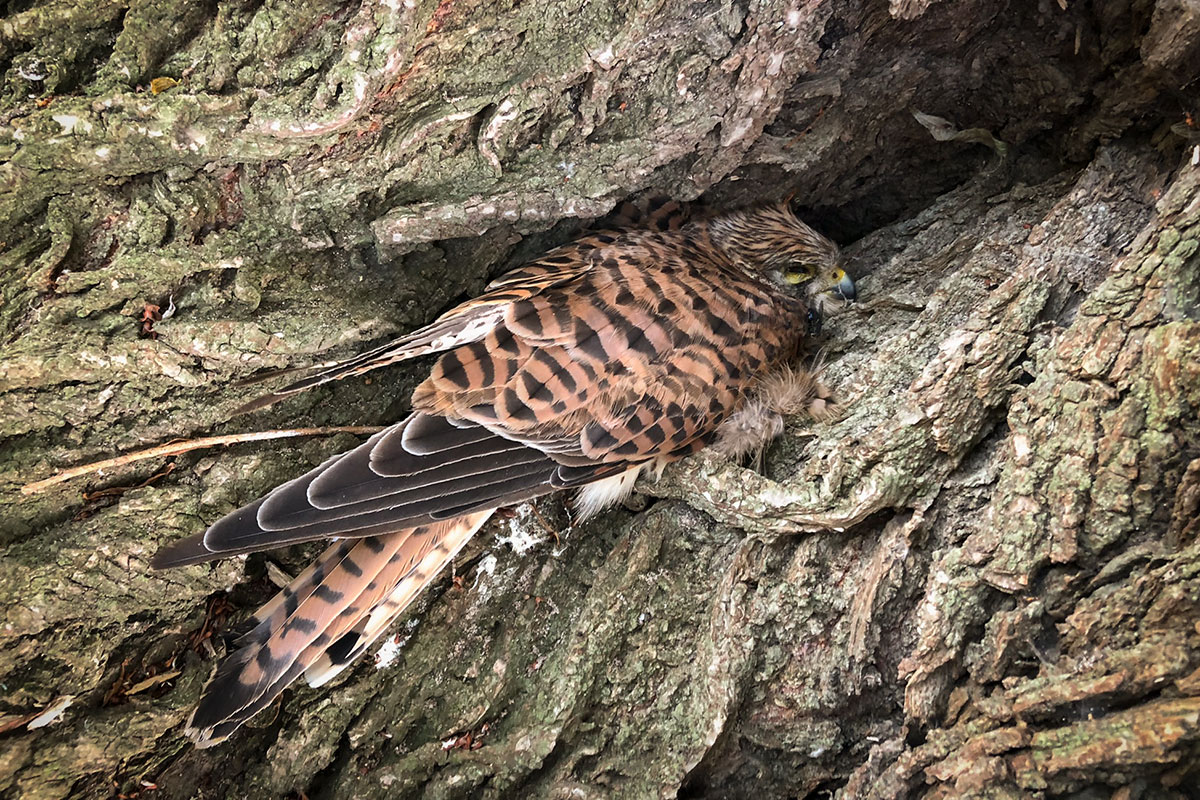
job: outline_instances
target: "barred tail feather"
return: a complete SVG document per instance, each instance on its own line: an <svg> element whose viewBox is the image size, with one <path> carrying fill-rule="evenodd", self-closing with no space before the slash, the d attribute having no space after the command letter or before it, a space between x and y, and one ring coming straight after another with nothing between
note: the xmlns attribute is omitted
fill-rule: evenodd
<svg viewBox="0 0 1200 800"><path fill-rule="evenodd" d="M296 678L314 665L330 679L359 655L369 643L354 635L359 630L375 639L383 632L376 619L394 619L404 607L395 608L394 598L403 597L406 605L439 571L493 512L486 511L352 542L338 542L254 615L255 628L238 640L242 647L219 666L187 724L187 733L201 748L217 744L275 699Z"/></svg>
<svg viewBox="0 0 1200 800"><path fill-rule="evenodd" d="M384 634L408 606L457 554L491 515L492 511L485 511L443 523L447 528L441 540L441 547L432 550L399 582L388 596L361 619L354 629L342 637L335 647L328 648L306 669L305 678L310 686L319 687L331 680L352 663Z"/></svg>

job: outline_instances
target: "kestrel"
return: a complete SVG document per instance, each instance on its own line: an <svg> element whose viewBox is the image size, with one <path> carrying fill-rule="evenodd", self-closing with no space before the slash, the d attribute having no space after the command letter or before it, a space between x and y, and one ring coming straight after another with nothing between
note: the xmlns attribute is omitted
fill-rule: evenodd
<svg viewBox="0 0 1200 800"><path fill-rule="evenodd" d="M188 733L201 747L221 742L303 673L314 687L331 679L368 648L496 510L562 489L577 489L574 508L583 519L628 496L639 476L711 445L735 456L760 447L782 427L762 424L766 416L791 411L798 401L822 405L812 380L790 368L819 313L813 301L826 292L853 299L855 285L838 264L838 248L778 203L692 220L668 213L647 227L591 233L495 280L482 296L454 308L426 327L325 370L267 397L256 406L316 385L428 353L444 353L412 396L412 415L220 520L204 532L161 549L152 564L159 569L319 539L338 540L254 616L236 651L221 664L188 722Z"/></svg>

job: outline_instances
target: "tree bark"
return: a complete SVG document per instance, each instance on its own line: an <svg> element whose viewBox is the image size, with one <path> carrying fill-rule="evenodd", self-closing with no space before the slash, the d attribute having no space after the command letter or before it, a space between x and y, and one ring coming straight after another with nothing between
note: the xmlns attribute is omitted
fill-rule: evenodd
<svg viewBox="0 0 1200 800"><path fill-rule="evenodd" d="M1189 797L1200 783L1200 139L1192 120L1200 62L1200 7L1188 0L1021 4L919 0L510 2L50 2L10 3L0 33L2 301L0 559L0 794L15 797L842 797ZM861 302L830 314L818 347L843 412L833 423L795 420L760 465L739 466L701 455L640 486L647 505L572 527L560 498L495 522L408 615L380 656L319 691L300 686L225 745L197 752L180 733L232 625L272 593L275 567L295 573L317 547L160 573L146 567L151 553L359 440L351 434L251 443L130 464L27 495L19 487L61 469L178 439L300 426L379 425L401 418L424 363L320 388L247 418L231 412L263 389L235 383L249 374L336 358L426 322L501 271L575 235L629 196L664 195L725 207L793 194L808 220L843 241Z"/></svg>

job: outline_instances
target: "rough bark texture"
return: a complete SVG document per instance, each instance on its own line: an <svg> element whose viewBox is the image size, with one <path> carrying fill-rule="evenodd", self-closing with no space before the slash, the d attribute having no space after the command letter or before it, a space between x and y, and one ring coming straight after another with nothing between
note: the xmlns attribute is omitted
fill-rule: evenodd
<svg viewBox="0 0 1200 800"><path fill-rule="evenodd" d="M1200 175L1193 152L1200 9L1192 0L1015 3L917 0L509 2L48 2L10 2L0 29L1 166L0 587L0 795L15 797L824 797L1189 797L1200 783ZM419 364L320 389L250 418L230 413L261 388L230 385L254 371L322 361L425 322L500 270L570 236L628 196L654 193L728 206L792 193L814 223L843 240L863 301L828 320L822 356L846 414L833 424L795 423L758 470L698 457L641 488L654 502L570 530L559 499L538 504L557 541L526 511L494 525L399 628L389 657L319 691L300 686L226 746L196 752L179 731L224 643L219 633L271 593L267 562L295 571L311 548L158 574L147 571L148 554L356 441L350 435L228 448L138 464L27 496L18 487L60 469L177 438L300 425L382 424L403 415ZM910 112L943 116L936 141Z"/></svg>

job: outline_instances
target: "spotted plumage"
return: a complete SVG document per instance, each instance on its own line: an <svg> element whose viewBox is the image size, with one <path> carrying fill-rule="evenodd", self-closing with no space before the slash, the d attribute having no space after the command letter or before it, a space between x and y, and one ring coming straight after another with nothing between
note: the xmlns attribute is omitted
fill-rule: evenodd
<svg viewBox="0 0 1200 800"><path fill-rule="evenodd" d="M323 683L363 653L496 509L562 489L579 489L575 507L586 516L627 495L638 474L694 453L715 441L724 452L751 452L743 441L779 392L769 387L800 351L811 316L812 297L831 290L852 298L853 285L837 265L837 247L798 220L784 204L693 218L679 205L667 204L639 227L595 232L501 277L480 297L453 309L424 329L330 367L252 405L262 405L307 388L431 352L444 353L412 396L413 415L213 524L206 532L164 548L154 560L162 568L317 539L339 538L318 560L254 615L251 630L217 672L189 723L189 732L202 747L222 740L267 704L303 672L314 685ZM810 281L808 292L796 291L797 275Z"/></svg>

